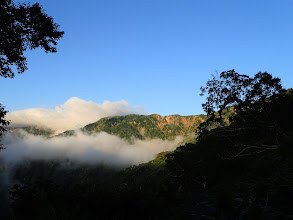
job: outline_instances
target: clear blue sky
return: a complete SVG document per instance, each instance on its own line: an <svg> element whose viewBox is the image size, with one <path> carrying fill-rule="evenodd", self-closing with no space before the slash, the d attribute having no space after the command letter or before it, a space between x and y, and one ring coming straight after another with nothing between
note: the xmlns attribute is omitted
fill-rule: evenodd
<svg viewBox="0 0 293 220"><path fill-rule="evenodd" d="M61 104L71 97L76 97L100 103L105 100L116 101L123 99L135 106L148 106L148 110L162 115L178 114L185 115L198 114L202 113L201 104L204 100L199 94L199 89L216 71L220 72L234 68L237 72L251 76L260 71L266 71L282 79L285 88L293 87L293 1L247 0L243 1L179 0L90 0L84 1L70 0L41 0L32 2L39 2L65 33L64 38L59 41L57 54L46 54L40 50L26 52L29 70L13 79L0 79L1 91L0 102L4 104L9 111L40 107L51 108Z"/></svg>

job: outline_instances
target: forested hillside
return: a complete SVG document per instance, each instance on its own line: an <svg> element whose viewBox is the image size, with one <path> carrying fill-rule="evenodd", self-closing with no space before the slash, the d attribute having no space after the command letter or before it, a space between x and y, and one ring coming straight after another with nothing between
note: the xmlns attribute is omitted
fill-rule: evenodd
<svg viewBox="0 0 293 220"><path fill-rule="evenodd" d="M117 136L131 142L135 139L144 140L152 139L173 140L178 136L182 136L187 140L194 140L195 136L194 134L199 125L206 119L206 115L184 116L177 115L161 116L156 114L148 115L140 115L130 114L132 115L120 116L115 116L103 118L80 129L84 133L89 135L101 132L105 132L109 134ZM40 135L46 137L67 137L76 134L76 130L69 130L56 135L54 130L38 126L26 126L28 127L10 128L8 129L10 133L17 133L24 131L33 135Z"/></svg>
<svg viewBox="0 0 293 220"><path fill-rule="evenodd" d="M130 141L134 138L142 140L148 139L152 139L157 138L165 140L173 140L176 136L180 136L187 137L193 134L196 130L199 125L206 119L206 115L188 116L173 115L169 116L161 116L156 114L150 115L133 115L118 116L103 118L96 122L88 125L80 130L88 134L91 134L103 131L113 135L115 135ZM76 131L67 131L59 136L67 136L73 135Z"/></svg>
<svg viewBox="0 0 293 220"><path fill-rule="evenodd" d="M37 135L45 136L46 137L50 137L54 135L54 131L50 129L37 126L26 126L28 127L12 128L8 128L8 131L12 133L18 133L23 130L24 131L30 134Z"/></svg>

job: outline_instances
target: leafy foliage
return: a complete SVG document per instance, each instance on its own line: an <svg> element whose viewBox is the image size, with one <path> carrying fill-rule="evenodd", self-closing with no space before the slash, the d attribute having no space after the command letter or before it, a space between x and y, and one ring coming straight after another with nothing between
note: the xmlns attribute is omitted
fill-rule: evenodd
<svg viewBox="0 0 293 220"><path fill-rule="evenodd" d="M210 87L208 100L204 106L209 113L207 121L200 126L201 130L198 140L195 144L187 144L178 148L173 152L167 155L166 166L172 182L178 191L189 193L193 192L200 198L197 202L195 211L209 217L235 219L275 219L286 218L293 214L286 201L293 200L293 177L291 173L293 171L292 158L293 116L290 112L293 107L293 94L291 89L284 91L279 80L266 73L259 73L252 79L240 75L240 81L228 77L239 76L233 71L228 72L224 72L222 76L226 79L235 80L238 84L231 88L229 83L224 81L220 82L215 79L209 81L206 90ZM221 112L227 111L227 107L232 108L233 114L229 117L229 121L225 122ZM204 199L200 197L205 194Z"/></svg>
<svg viewBox="0 0 293 220"><path fill-rule="evenodd" d="M4 127L8 125L9 125L9 121L5 120L5 115L7 114L7 110L6 112L4 108L0 103L0 138L2 135L4 131L5 133L6 129ZM0 143L0 150L4 148L3 147L2 148Z"/></svg>
<svg viewBox="0 0 293 220"><path fill-rule="evenodd" d="M6 112L4 108L0 103L0 136L2 135L5 130L6 132L6 129L2 126L6 126L9 125L9 121L5 120L4 118L7 113L7 110Z"/></svg>
<svg viewBox="0 0 293 220"><path fill-rule="evenodd" d="M53 18L48 16L38 2L32 5L28 4L16 4L11 0L3 0L0 4L0 21L1 19L0 27L1 31L0 38L0 76L14 78L14 73L11 66L16 65L18 73L23 73L27 68L26 63L26 59L22 53L28 49L35 49L40 47L45 50L46 53L50 52L52 53L57 52L56 48L57 42L64 34L64 32L58 30L60 26L53 22Z"/></svg>
<svg viewBox="0 0 293 220"><path fill-rule="evenodd" d="M24 53L27 49L35 49L39 47L45 50L46 53L53 53L57 52L56 46L59 39L64 35L64 31L59 31L59 25L53 22L53 18L47 15L41 5L38 3L31 5L28 3L16 4L11 0L1 0L0 5L0 76L6 78L13 78L15 75L13 71L16 67L18 73L23 73L27 68L26 56L25 58ZM10 123L4 118L7 112L0 103L0 137L5 130L4 127Z"/></svg>
<svg viewBox="0 0 293 220"><path fill-rule="evenodd" d="M202 94L208 93L207 101L202 105L204 110L207 114L207 120L199 126L198 134L205 133L212 125L223 126L227 125L227 121L224 120L223 113L227 108L232 107L234 113L229 118L228 123L237 123L242 126L248 124L246 120L256 118L252 116L267 107L268 98L273 99L276 95L284 92L279 78L273 78L272 75L265 72L259 72L252 78L246 75L241 75L233 70L222 72L219 77L214 77L208 81L205 87L201 87Z"/></svg>

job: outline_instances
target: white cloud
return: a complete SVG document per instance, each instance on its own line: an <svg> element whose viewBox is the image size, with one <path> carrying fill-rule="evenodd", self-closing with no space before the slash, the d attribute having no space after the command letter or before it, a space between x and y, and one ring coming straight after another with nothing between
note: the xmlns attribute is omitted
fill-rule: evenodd
<svg viewBox="0 0 293 220"><path fill-rule="evenodd" d="M143 140L134 140L132 144L116 136L111 135L104 132L88 135L83 133L78 129L76 135L68 137L57 137L47 138L40 136L35 136L23 131L17 134L7 132L2 137L2 142L6 148L0 155L0 160L10 164L21 162L24 160L35 160L68 159L76 163L97 164L101 163L123 167L146 162L155 158L159 152L173 150L183 138L178 136L174 141L156 139L141 141ZM71 98L63 104L52 109L33 108L20 111L15 111L8 114L7 117L12 122L12 126L36 125L50 128L59 132L76 129L80 128L88 124L96 121L103 117L125 115L134 113L139 114L144 114L142 107L133 107L124 100L116 102L105 101L101 105L91 101L87 101L77 98Z"/></svg>
<svg viewBox="0 0 293 220"><path fill-rule="evenodd" d="M104 117L111 116L120 116L130 114L145 114L142 107L133 107L127 102L123 100L115 102L105 101L101 104L96 103L91 101L86 101L76 97L73 97L60 106L55 107L55 109L32 108L19 111L15 111L7 114L7 119L12 121L11 126L18 126L37 125L42 127L46 127L56 131L58 133L68 130L72 130L80 128L90 123L92 123Z"/></svg>
<svg viewBox="0 0 293 220"><path fill-rule="evenodd" d="M23 131L20 138L10 133L6 133L3 138L2 142L6 148L0 155L0 159L7 164L22 162L24 160L34 160L69 159L76 163L95 164L101 163L111 165L122 167L126 167L131 165L143 163L148 161L154 159L159 152L173 150L176 146L183 138L178 136L174 141L170 141L157 139L143 141L141 140L135 140L133 145L118 137L102 132L92 135L87 135L81 132L77 132L77 135L68 137L54 137L49 139L39 136L34 136Z"/></svg>

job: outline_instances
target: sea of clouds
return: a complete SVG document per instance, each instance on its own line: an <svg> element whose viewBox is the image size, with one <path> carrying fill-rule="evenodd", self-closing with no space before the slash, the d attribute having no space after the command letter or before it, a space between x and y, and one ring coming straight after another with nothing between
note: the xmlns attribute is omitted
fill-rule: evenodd
<svg viewBox="0 0 293 220"><path fill-rule="evenodd" d="M147 162L155 158L159 152L173 150L176 145L182 140L182 137L178 137L172 141L158 139L146 140L134 140L132 144L116 136L103 132L97 133L92 135L88 135L79 131L74 136L46 138L41 136L36 136L23 131L22 131L20 135L10 134L5 134L2 142L6 148L5 150L0 153L1 160L6 164L14 164L29 160L61 160L66 159L77 163L78 164L104 164L113 166L124 167L136 164Z"/></svg>
<svg viewBox="0 0 293 220"><path fill-rule="evenodd" d="M5 148L0 154L0 160L8 164L20 163L25 160L40 160L65 159L82 164L106 164L114 166L125 167L146 162L155 158L158 152L174 150L178 143L182 141L183 137L178 137L172 141L158 139L146 140L135 140L130 143L116 136L103 132L89 135L77 130L76 135L67 137L52 137L48 138L40 136L36 136L23 131L17 135L13 133L6 132L1 141ZM37 125L41 127L46 127L57 131L57 133L67 130L72 130L80 128L101 118L109 116L133 114L145 114L143 108L139 107L133 107L125 101L112 102L106 101L101 104L83 100L78 98L70 98L68 101L54 109L46 109L38 108L16 111L9 113L7 119L11 120L13 126L18 126Z"/></svg>

